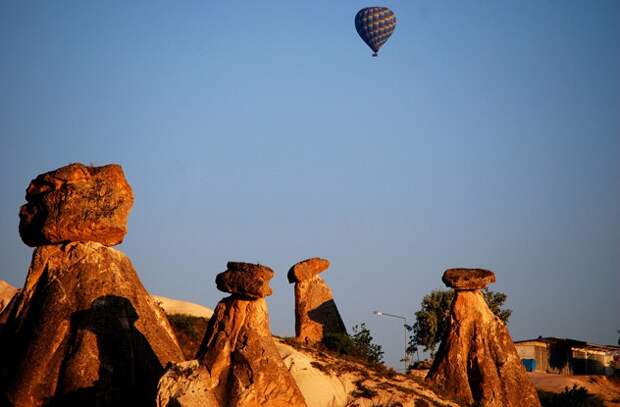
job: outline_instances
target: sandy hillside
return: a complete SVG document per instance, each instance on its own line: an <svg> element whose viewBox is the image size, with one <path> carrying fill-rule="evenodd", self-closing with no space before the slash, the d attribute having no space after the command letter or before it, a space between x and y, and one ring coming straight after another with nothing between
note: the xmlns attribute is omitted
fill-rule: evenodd
<svg viewBox="0 0 620 407"><path fill-rule="evenodd" d="M153 297L160 305L168 315L181 314L191 315L192 316L210 319L213 313L213 310L202 305L185 301L173 299L161 296L153 295Z"/></svg>
<svg viewBox="0 0 620 407"><path fill-rule="evenodd" d="M17 291L17 289L5 281L4 280L0 280L0 311L1 311L15 294Z"/></svg>
<svg viewBox="0 0 620 407"><path fill-rule="evenodd" d="M337 407L406 406L418 407L437 406L458 406L458 404L442 398L429 389L420 379L416 377L399 374L390 369L375 369L361 363L336 357L331 354L312 348L306 347L284 339L274 337L279 352L285 364L293 376L305 399L308 407Z"/></svg>
<svg viewBox="0 0 620 407"><path fill-rule="evenodd" d="M185 301L168 298L168 297L153 295L153 298L157 301L167 314L171 315L178 314L184 314L209 319L213 313L213 310L202 305ZM0 311L8 303L18 290L10 284L5 281L0 279Z"/></svg>
<svg viewBox="0 0 620 407"><path fill-rule="evenodd" d="M532 372L527 372L528 376L532 381L537 389L558 393L564 390L566 387L571 388L575 385L586 388L590 393L595 394L602 398L608 406L615 406L620 407L620 382L608 378L603 376L569 376Z"/></svg>

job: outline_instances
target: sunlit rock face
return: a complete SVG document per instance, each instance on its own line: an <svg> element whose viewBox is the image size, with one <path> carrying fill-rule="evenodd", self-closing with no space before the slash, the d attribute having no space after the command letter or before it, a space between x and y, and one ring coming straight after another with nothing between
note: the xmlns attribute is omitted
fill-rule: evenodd
<svg viewBox="0 0 620 407"><path fill-rule="evenodd" d="M267 305L264 298L255 298L261 293L272 293L265 286L271 278L270 269L263 266L244 263L228 263L229 269L216 277L219 289L228 292L233 291L232 295L221 300L215 308L197 356L197 362L173 365L160 380L157 398L158 406L215 406L219 407L232 406L244 407L257 406L272 406L277 407L306 406L304 399L293 378L281 360L270 331ZM243 277L236 276L229 281L232 270L248 275ZM222 281L232 282L223 286Z"/></svg>
<svg viewBox="0 0 620 407"><path fill-rule="evenodd" d="M27 203L21 207L19 229L22 240L29 246L36 246L77 241L93 241L109 246L121 243L127 231L127 219L133 203L133 192L126 180L121 166L114 164L98 167L92 167L76 163L40 175L31 181L27 189L26 197Z"/></svg>
<svg viewBox="0 0 620 407"><path fill-rule="evenodd" d="M452 268L445 271L442 277L442 280L445 285L458 291L469 290L477 290L482 289L495 282L495 274L491 271L483 269Z"/></svg>
<svg viewBox="0 0 620 407"><path fill-rule="evenodd" d="M237 295L237 296L249 299L256 299L263 298L272 294L269 282L275 273L267 266L236 262L228 262L226 271L217 275L216 280L217 288L221 291Z"/></svg>
<svg viewBox="0 0 620 407"><path fill-rule="evenodd" d="M288 273L288 279L290 283L295 283L295 317L296 339L301 342L308 343L314 343L321 342L326 334L346 334L346 328L334 301L332 290L318 274L329 268L329 261L321 258L311 258L300 262L291 267Z"/></svg>
<svg viewBox="0 0 620 407"><path fill-rule="evenodd" d="M27 244L36 246L24 286L0 315L0 405L23 406L76 406L153 405L158 381L167 362L182 360L183 356L165 314L144 288L127 256L108 246L120 242L126 232L126 221L133 199L120 166L112 165L96 168L73 164L36 177L28 187L27 202L20 210L20 233Z"/></svg>
<svg viewBox="0 0 620 407"><path fill-rule="evenodd" d="M449 324L433 364L426 379L439 389L459 401L468 405L474 403L489 407L512 406L539 407L540 405L535 388L529 380L505 325L489 308L479 290L495 280L495 274L487 270L473 269L451 269L444 272L443 282L456 290L450 311Z"/></svg>
<svg viewBox="0 0 620 407"><path fill-rule="evenodd" d="M167 362L183 360L182 354L166 317L142 285L129 259L121 252L94 242L76 242L63 245L41 246L35 250L24 288L19 294L6 323L0 350L3 367L0 382L7 400L14 406L38 406L50 402L57 405L91 405L134 402L138 405L152 405L158 380Z"/></svg>

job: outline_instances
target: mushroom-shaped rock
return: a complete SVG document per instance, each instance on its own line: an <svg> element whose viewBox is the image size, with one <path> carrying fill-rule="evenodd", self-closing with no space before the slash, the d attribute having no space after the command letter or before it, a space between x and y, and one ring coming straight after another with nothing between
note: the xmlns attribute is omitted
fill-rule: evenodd
<svg viewBox="0 0 620 407"><path fill-rule="evenodd" d="M330 264L328 260L316 257L302 261L291 267L288 273L288 279L290 283L295 283L295 317L296 341L310 343L322 342L326 334L346 334L346 328L335 303L332 291L319 274L327 269Z"/></svg>
<svg viewBox="0 0 620 407"><path fill-rule="evenodd" d="M453 269L444 273L444 282L453 286L456 291L450 310L448 324L436 357L426 379L436 387L460 402L467 405L475 404L487 407L540 407L536 390L528 378L506 326L489 308L479 290L473 287L482 288L495 279L492 272L484 270Z"/></svg>
<svg viewBox="0 0 620 407"><path fill-rule="evenodd" d="M74 242L64 245L48 245L39 247L35 250L25 284L7 309L6 321L0 333L0 358L2 366L0 370L0 405L25 406L64 405L152 405L158 381L168 362L183 360L183 356L166 316L142 285L129 259L119 251L94 242Z"/></svg>
<svg viewBox="0 0 620 407"><path fill-rule="evenodd" d="M251 299L263 298L272 294L269 282L274 274L273 270L265 266L246 263L233 262L229 262L227 271L220 273L216 276L216 285L219 290Z"/></svg>
<svg viewBox="0 0 620 407"><path fill-rule="evenodd" d="M442 280L445 285L456 290L477 290L482 289L495 282L495 274L491 271L483 269L453 268L445 271L442 277Z"/></svg>
<svg viewBox="0 0 620 407"><path fill-rule="evenodd" d="M38 176L28 186L26 196L27 203L21 207L19 215L20 219L19 230L22 239L29 247L78 241L93 241L109 246L121 243L127 231L127 219L133 203L132 191L124 176L121 166L113 164L100 167L93 167L75 163Z"/></svg>
<svg viewBox="0 0 620 407"><path fill-rule="evenodd" d="M186 407L200 406L211 407L235 406L240 407L268 406L281 407L306 407L303 396L279 355L270 331L267 304L264 298L252 298L248 296L245 277L238 277L244 274L258 279L263 278L266 286L273 273L268 267L250 264L230 262L228 266L229 270L218 275L218 288L221 282L235 287L243 286L243 293L236 292L220 301L216 307L209 323L197 355L198 362L193 364L185 363L171 366L159 382L157 398L157 405L161 407L175 406Z"/></svg>
<svg viewBox="0 0 620 407"><path fill-rule="evenodd" d="M289 269L287 276L289 283L294 283L303 281L313 277L324 271L328 269L330 264L328 260L316 257L301 261L297 263Z"/></svg>

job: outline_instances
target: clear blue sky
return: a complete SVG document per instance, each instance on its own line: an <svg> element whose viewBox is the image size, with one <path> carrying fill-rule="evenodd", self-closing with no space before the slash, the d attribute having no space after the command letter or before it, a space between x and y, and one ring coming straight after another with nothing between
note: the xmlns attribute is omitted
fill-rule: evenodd
<svg viewBox="0 0 620 407"><path fill-rule="evenodd" d="M231 260L261 262L277 270L269 303L274 334L293 335L293 290L284 277L290 265L314 255L328 258L333 266L325 274L348 327L365 321L385 349L389 363L397 363L404 342L398 321L375 317L374 308L412 318L425 292L443 287L440 276L447 267L486 267L496 272L498 282L492 288L505 292L513 312L509 328L514 339L553 335L615 344L620 318L620 1L444 1L385 1L396 14L399 24L377 59L357 36L353 22L356 11L369 4L356 1L61 2L4 1L0 5L0 173L3 189L0 198L0 278L22 286L32 250L19 241L17 213L31 177L74 161L96 164L121 163L137 197L125 243L118 247L130 256L145 286L153 292L214 306L224 294L215 290L214 277Z"/></svg>

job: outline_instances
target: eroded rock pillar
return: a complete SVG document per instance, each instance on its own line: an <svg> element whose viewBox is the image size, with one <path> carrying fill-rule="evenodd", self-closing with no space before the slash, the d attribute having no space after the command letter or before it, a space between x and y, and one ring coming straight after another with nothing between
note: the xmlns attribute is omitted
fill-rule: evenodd
<svg viewBox="0 0 620 407"><path fill-rule="evenodd" d="M25 205L21 207L19 231L23 241L30 246L36 246L24 285L0 317L3 325L0 336L0 405L25 406L57 405L64 406L153 405L158 380L168 362L182 360L183 356L166 317L142 285L128 257L110 246L122 242L127 229L127 218L133 202L133 195L120 166L89 167L81 164L72 164L34 178L28 187Z"/></svg>
<svg viewBox="0 0 620 407"><path fill-rule="evenodd" d="M316 343L321 342L326 334L347 334L346 328L335 303L332 291L319 274L327 269L330 264L328 260L319 258L311 258L300 262L291 267L288 273L288 281L295 284L295 318L296 340L305 343Z"/></svg>
<svg viewBox="0 0 620 407"><path fill-rule="evenodd" d="M239 407L269 406L280 407L306 407L305 401L293 378L283 363L271 335L267 305L264 297L272 294L269 282L273 276L273 271L265 266L247 263L229 262L227 270L217 275L216 283L219 290L232 294L218 303L211 318L197 356L197 360L172 366L160 380L157 402L160 407L173 405L187 407L199 406L214 407L234 406Z"/></svg>
<svg viewBox="0 0 620 407"><path fill-rule="evenodd" d="M467 404L478 403L483 406L494 407L541 407L536 391L528 377L505 325L488 307L480 291L490 283L495 282L495 275L491 271L479 269L449 269L443 274L442 281L456 292L450 309L449 324L433 364L426 379L439 389L461 402Z"/></svg>

